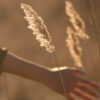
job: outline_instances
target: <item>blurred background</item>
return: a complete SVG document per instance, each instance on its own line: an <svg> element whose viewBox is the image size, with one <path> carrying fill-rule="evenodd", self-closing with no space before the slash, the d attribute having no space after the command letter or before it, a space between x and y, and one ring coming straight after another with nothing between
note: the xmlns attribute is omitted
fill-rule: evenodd
<svg viewBox="0 0 100 100"><path fill-rule="evenodd" d="M45 51L44 48L40 48L39 44L35 39L32 34L32 31L28 29L27 28L28 23L24 20L24 14L21 8L20 7L21 2L25 3L30 4L36 11L44 20L47 26L52 38L52 40L56 47L56 55L59 66L66 65L71 67L74 66L68 50L69 49L65 47L66 31L66 27L70 25L70 23L68 19L69 17L65 15L65 4L64 0L0 0L0 47L4 46L8 48L10 52L12 52L17 55L26 59L43 65L46 67L52 67L56 66L54 56ZM100 1L98 0L70 0L73 4L76 10L80 15L85 22L86 24L86 33L90 36L90 40L86 41L81 41L81 43L83 50L83 60L85 67L83 68L87 71L88 75L87 78L99 83L100 81L100 54L99 50L100 46L100 19ZM6 73L5 73L7 81L9 97L10 97L9 100L64 100L64 98L60 95L51 90L43 85L34 81L24 79L20 77ZM0 99L3 100L8 100L7 95L7 90L6 85L4 80L4 76L0 75Z"/></svg>

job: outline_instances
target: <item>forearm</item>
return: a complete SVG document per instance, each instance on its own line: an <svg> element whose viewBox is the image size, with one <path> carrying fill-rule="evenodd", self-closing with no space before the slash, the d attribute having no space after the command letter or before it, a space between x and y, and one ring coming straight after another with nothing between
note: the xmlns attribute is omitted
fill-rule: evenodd
<svg viewBox="0 0 100 100"><path fill-rule="evenodd" d="M2 70L3 72L7 72L13 74L23 77L27 79L38 81L44 83L46 82L44 81L47 81L51 73L50 70L49 70L38 64L33 63L28 61L16 56L11 53L8 52L2 65Z"/></svg>

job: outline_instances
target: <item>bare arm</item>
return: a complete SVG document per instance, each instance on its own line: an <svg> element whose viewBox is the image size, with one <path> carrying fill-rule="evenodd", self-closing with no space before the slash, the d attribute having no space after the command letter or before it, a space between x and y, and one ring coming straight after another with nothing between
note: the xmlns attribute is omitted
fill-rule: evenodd
<svg viewBox="0 0 100 100"><path fill-rule="evenodd" d="M20 76L25 78L28 79L34 80L42 83L46 85L53 90L62 95L64 95L62 86L61 81L59 77L59 70L53 71L54 70L47 69L42 66L38 64L33 63L29 61L23 59L14 55L14 54L8 52L4 61L2 65L2 71L5 72L6 72ZM100 85L98 85L95 83L88 80L81 78L86 74L80 70L76 69L73 69L67 68L63 70L61 70L61 71L63 78L65 86L66 92L66 94L69 99L70 100L78 100L73 96L75 95L84 99L85 100L95 100L95 98L100 97L100 94L96 91L91 89L96 89L96 90L100 89Z"/></svg>
<svg viewBox="0 0 100 100"><path fill-rule="evenodd" d="M50 76L49 73L50 75L50 70L49 70L43 66L42 66L38 64L33 63L17 56L9 52L8 52L2 65L2 70L3 72L7 72L13 74L23 77L27 79L35 80L36 81L43 82L43 83L49 78L46 76Z"/></svg>

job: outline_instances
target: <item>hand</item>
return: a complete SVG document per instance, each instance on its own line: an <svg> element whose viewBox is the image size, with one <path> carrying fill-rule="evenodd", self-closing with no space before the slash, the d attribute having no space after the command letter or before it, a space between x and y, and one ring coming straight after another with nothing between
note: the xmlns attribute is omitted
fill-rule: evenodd
<svg viewBox="0 0 100 100"><path fill-rule="evenodd" d="M66 93L66 95L69 100L78 100L74 98L76 97L74 96L77 96L83 98L85 100L95 100L95 98L100 97L100 94L94 90L99 90L100 88L100 86L93 82L83 78L81 77L87 74L86 73L80 70L76 69L70 69L68 68L60 71L63 77L62 77L64 82L65 88L64 86ZM61 81L59 76L59 72L57 71L52 71L52 74L50 80L47 85L49 86L47 87L49 87L55 91L65 96L64 93L64 92Z"/></svg>

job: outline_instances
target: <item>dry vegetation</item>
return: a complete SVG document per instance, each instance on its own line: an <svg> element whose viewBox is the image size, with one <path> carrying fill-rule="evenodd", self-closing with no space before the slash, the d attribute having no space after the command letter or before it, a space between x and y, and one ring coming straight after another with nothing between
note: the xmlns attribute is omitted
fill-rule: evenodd
<svg viewBox="0 0 100 100"><path fill-rule="evenodd" d="M100 30L100 22L99 17L100 19L100 13L98 9L100 9L100 5L99 7L100 1L98 0L90 0L94 5L94 10L96 14L97 18L95 19L96 23L96 25L94 25L91 12L91 7L90 9L88 3L84 2L87 0L71 0L74 6L74 7L70 4L69 8L73 7L69 10L73 12L73 16L75 14L74 18L75 18L73 23L73 21L71 21L71 15L66 13L67 15L66 17L64 14L64 2L61 0L60 1L56 0L29 0L28 3L32 5L39 14L40 15L46 20L46 24L48 27L53 37L53 41L55 42L55 46L57 47L57 58L59 62L59 65L66 65L73 66L73 62L72 60L73 58L75 64L79 66L83 66L83 62L85 68L89 74L88 75L90 79L100 82L100 60L99 62L100 56L98 56L98 48L96 45L95 37L91 34L95 33L99 42L98 43L100 44L99 38L100 34L95 31L97 28L99 32ZM39 63L46 66L55 66L55 63L53 58L50 54L46 53L44 49L40 48L39 49L38 42L37 42L33 39L32 35L27 33L32 33L26 29L27 23L23 20L23 16L22 11L21 11L19 6L21 2L20 0L1 0L0 3L0 46L6 46L13 52L20 56L25 58ZM39 83L31 82L30 81L21 79L21 78L10 75L7 74L7 78L8 82L10 99L13 100L60 100L58 99L63 100L63 97L60 96ZM68 43L67 46L67 50L66 48L63 41L66 39L65 36L66 23L67 25L67 40L68 42L68 33L72 33L69 36L71 35L72 47L75 49L68 50ZM6 100L6 90L3 85L1 96L2 100ZM80 42L79 39L80 41L85 34L85 39L82 40L88 40L88 45L83 43L85 42ZM74 51L74 55L72 59L70 57L71 54L72 56ZM68 19L70 18L70 22L69 20L65 21L68 17ZM88 39L88 34L90 37L89 41ZM47 39L51 41L50 37ZM26 0L22 1L26 3ZM77 31L78 35L75 35ZM68 52L72 50L72 53ZM81 58L83 55L83 61ZM78 61L75 61L77 57ZM77 14L79 16L75 17ZM83 48L83 51L80 49ZM73 38L72 34L74 34ZM73 43L73 42L77 44L73 44ZM47 34L43 34L46 35L47 37ZM79 34L82 33L81 35ZM78 37L78 42L77 40Z"/></svg>
<svg viewBox="0 0 100 100"><path fill-rule="evenodd" d="M72 29L69 25L66 30L67 36L66 41L65 39L66 43L66 47L67 46L74 61L76 66L78 67L82 67L84 66L81 57L82 59L82 52L83 54L82 50L83 51L80 43L80 39L85 39L83 40L89 39L89 36L86 34L85 29L85 23L78 13L73 6L73 5L70 1L66 1L65 3L65 7L66 15L70 17L69 20L72 24L73 28ZM40 43L41 48L42 47L45 47L48 52L54 53L55 49L55 48L51 40L51 37L44 22L41 17L38 16L36 12L30 5L22 3L21 6L21 8L24 10L25 16L26 14L25 18L28 22L29 24L28 28L32 30L33 32L33 34ZM74 31L73 29L74 27Z"/></svg>
<svg viewBox="0 0 100 100"><path fill-rule="evenodd" d="M66 32L67 33L66 46L67 46L74 61L76 66L81 67L83 67L84 66L81 58L82 56L82 52L83 54L82 50L83 51L80 43L80 39L84 39L85 40L89 39L89 36L86 34L85 29L85 23L78 13L75 9L72 3L68 1L67 0L65 4L66 8L66 14L70 17L69 20L72 24L73 28L72 28L69 26L67 27ZM74 31L73 29L74 27Z"/></svg>
<svg viewBox="0 0 100 100"><path fill-rule="evenodd" d="M36 41L37 39L40 43L40 46L43 47L45 47L48 52L53 53L55 50L55 48L51 41L51 37L49 33L45 24L44 23L44 22L41 17L40 18L34 10L33 10L31 6L23 3L22 5L21 3L21 8L23 9L26 16L25 15L25 19L28 21L29 25L28 28L32 30L33 31L33 35L36 37Z"/></svg>

